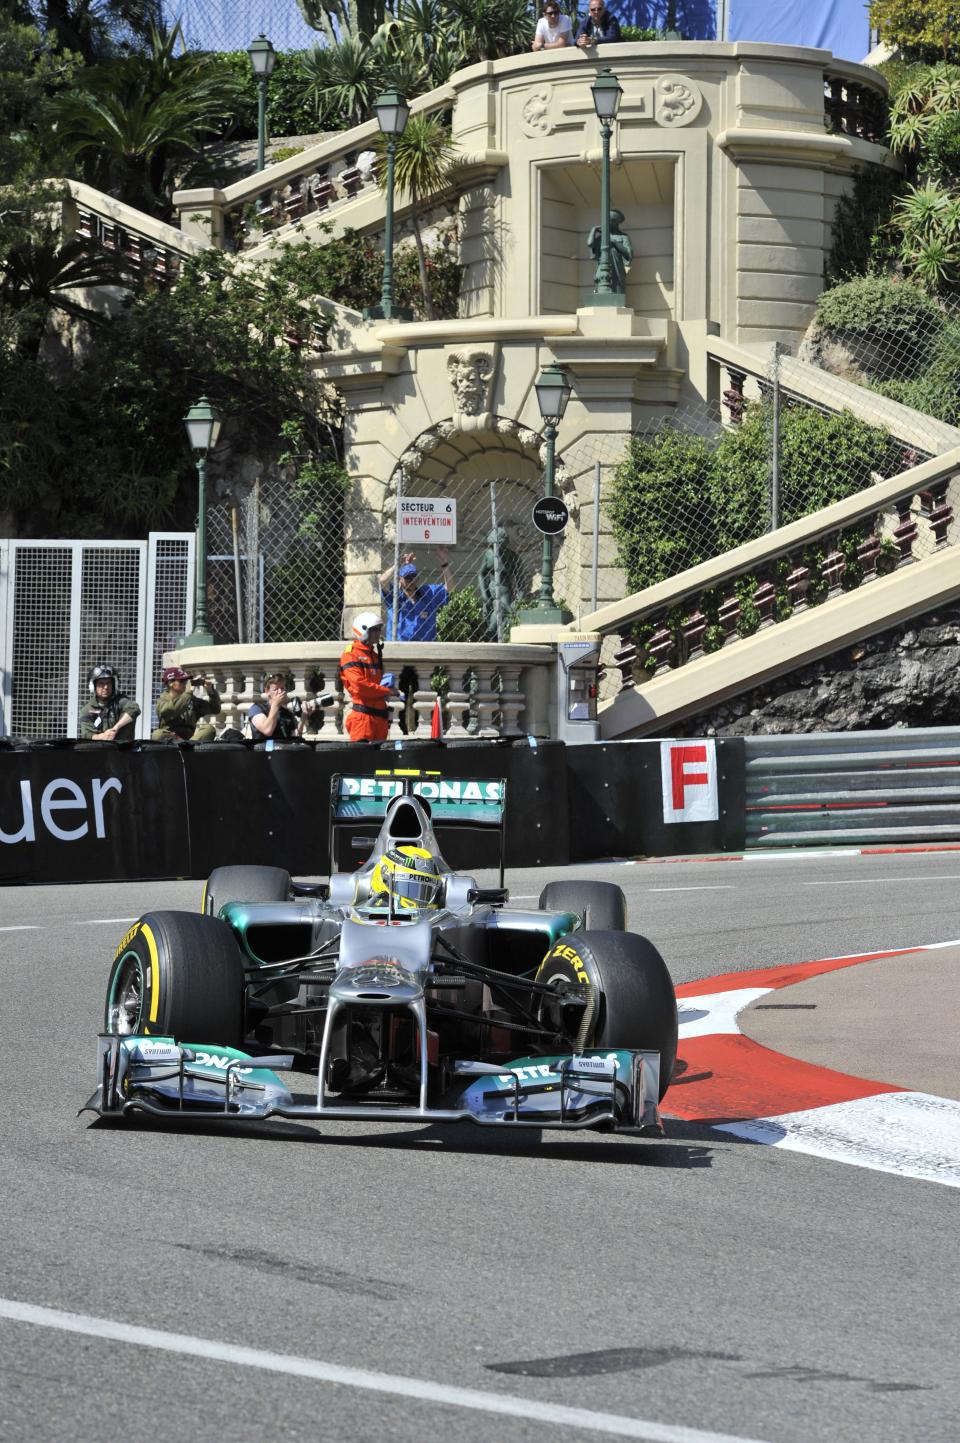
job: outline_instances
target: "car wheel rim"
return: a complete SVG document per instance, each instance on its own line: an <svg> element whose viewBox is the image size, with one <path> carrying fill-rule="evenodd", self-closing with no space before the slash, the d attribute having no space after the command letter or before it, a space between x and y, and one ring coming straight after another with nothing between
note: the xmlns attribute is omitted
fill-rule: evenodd
<svg viewBox="0 0 960 1443"><path fill-rule="evenodd" d="M131 1035L138 1031L143 1008L144 992L144 974L140 959L133 953L127 953L121 960L115 972L108 1004L108 1025L111 1032L123 1035Z"/></svg>

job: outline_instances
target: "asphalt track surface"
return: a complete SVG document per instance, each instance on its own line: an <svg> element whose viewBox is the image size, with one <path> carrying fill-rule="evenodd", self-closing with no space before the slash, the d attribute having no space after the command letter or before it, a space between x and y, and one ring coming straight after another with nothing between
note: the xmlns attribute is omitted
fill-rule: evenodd
<svg viewBox="0 0 960 1443"><path fill-rule="evenodd" d="M665 1141L513 1136L476 1130L271 1124L230 1131L92 1126L75 1111L90 1093L107 965L126 920L151 907L196 907L198 883L155 883L0 891L4 1112L0 1130L3 1224L0 1234L0 1440L87 1443L148 1434L168 1440L354 1440L358 1443L632 1437L667 1443L715 1443L717 1436L768 1443L954 1443L960 1435L956 1189L745 1142L695 1123L672 1122ZM960 938L960 853L867 857L824 855L742 861L580 868L580 875L616 880L627 891L632 925L660 945L677 983L826 956L908 947ZM507 876L514 900L536 896L551 873L522 870Z"/></svg>

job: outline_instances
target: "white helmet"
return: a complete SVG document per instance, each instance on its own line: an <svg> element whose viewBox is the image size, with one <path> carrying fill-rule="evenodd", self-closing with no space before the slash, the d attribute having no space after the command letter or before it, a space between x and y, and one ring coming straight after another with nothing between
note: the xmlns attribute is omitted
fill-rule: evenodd
<svg viewBox="0 0 960 1443"><path fill-rule="evenodd" d="M369 611L359 614L355 619L352 626L353 636L363 642L368 642L370 631L375 628L382 628L383 622L381 615L376 612Z"/></svg>

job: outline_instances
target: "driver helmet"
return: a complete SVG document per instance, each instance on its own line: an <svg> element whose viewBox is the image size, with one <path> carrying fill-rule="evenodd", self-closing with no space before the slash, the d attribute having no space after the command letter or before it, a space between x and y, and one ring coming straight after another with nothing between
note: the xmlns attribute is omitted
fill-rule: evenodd
<svg viewBox="0 0 960 1443"><path fill-rule="evenodd" d="M95 694L96 683L108 680L112 683L112 695L116 695L119 690L119 678L115 669L108 664L97 664L90 668L87 677L88 689L91 694Z"/></svg>
<svg viewBox="0 0 960 1443"><path fill-rule="evenodd" d="M384 621L378 612L368 611L359 614L355 619L352 625L353 636L362 642L367 643L369 639L369 632L376 627L382 627Z"/></svg>
<svg viewBox="0 0 960 1443"><path fill-rule="evenodd" d="M399 912L414 912L434 909L438 906L441 883L439 868L436 859L423 847L407 844L388 848L375 867L371 877L371 901L374 906L387 906L388 893L394 909Z"/></svg>

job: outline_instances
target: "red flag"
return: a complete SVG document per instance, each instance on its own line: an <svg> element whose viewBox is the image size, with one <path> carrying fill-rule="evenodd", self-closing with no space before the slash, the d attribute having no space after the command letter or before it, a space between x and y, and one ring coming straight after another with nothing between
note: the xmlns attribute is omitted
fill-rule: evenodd
<svg viewBox="0 0 960 1443"><path fill-rule="evenodd" d="M441 705L439 697L435 699L431 720L431 729L430 734L432 739L439 740L443 738L443 723Z"/></svg>

